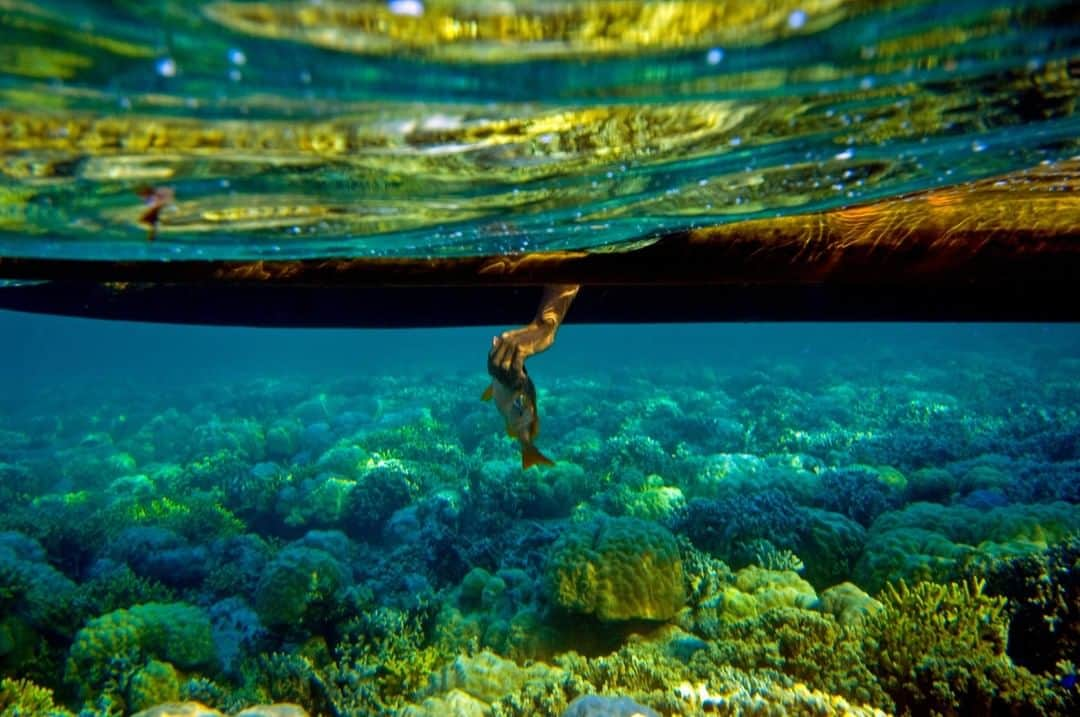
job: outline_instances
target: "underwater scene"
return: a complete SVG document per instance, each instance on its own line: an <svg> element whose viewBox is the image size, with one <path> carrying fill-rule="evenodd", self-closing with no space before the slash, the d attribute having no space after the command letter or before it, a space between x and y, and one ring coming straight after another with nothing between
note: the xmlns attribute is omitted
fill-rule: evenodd
<svg viewBox="0 0 1080 717"><path fill-rule="evenodd" d="M1054 0L48 0L0 2L0 717L400 717L989 716L1080 715L1080 3Z"/></svg>
<svg viewBox="0 0 1080 717"><path fill-rule="evenodd" d="M246 714L393 715L1070 715L1080 708L1080 328L1075 325L729 324L666 326L564 326L553 349L529 362L542 424L534 443L554 464L522 469L519 442L506 438L502 416L480 397L489 381L484 359L496 327L431 331L329 331L180 327L8 314L0 315L6 346L0 407L0 660L3 715L213 715L277 703Z"/></svg>

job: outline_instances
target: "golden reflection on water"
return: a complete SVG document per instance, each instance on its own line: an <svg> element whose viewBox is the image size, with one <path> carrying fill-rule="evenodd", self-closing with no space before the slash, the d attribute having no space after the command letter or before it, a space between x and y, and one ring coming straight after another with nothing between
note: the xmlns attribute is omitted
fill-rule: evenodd
<svg viewBox="0 0 1080 717"><path fill-rule="evenodd" d="M313 95L237 83L222 91L192 71L191 85L171 84L173 68L153 70L169 27L141 38L137 24L113 26L18 0L0 0L0 30L8 41L0 48L0 149L0 228L7 232L145 241L136 189L143 184L175 186L177 202L160 212L161 240L266 241L361 237L474 223L475 235L460 242L462 251L494 237L524 237L537 229L519 226L540 216L588 232L644 217L701 223L883 195L893 187L938 185L973 149L926 170L920 145L1074 116L1078 85L1061 58L1009 64L983 76L958 72L961 62L996 61L1003 51L992 42L1015 25L1064 22L1078 13L1058 6L999 7L969 25L916 24L911 32L875 35L841 52L686 73L664 59L686 50L708 52L804 38L885 9L920 7L919 3L826 0L531 2L429 0L423 3L260 2L168 3L160 13L187 33L219 33L213 50L224 65L227 49L247 39L310 51L360 73L374 67L352 53L422 59L414 67L464 73L532 60L627 61L634 70L593 84L568 81L558 94L535 102L418 98L374 100L365 95ZM151 75L136 91L115 92L113 73L136 72ZM1080 147L1075 133L1055 145L1060 157ZM120 4L140 18L154 13L126 0Z"/></svg>
<svg viewBox="0 0 1080 717"><path fill-rule="evenodd" d="M358 3L332 2L217 2L206 7L207 16L236 32L276 39L287 39L336 50L369 54L413 53L440 60L479 62L510 62L542 58L622 56L647 51L761 44L790 35L814 32L829 27L868 3L846 3L841 0L774 0L770 2L748 2L744 0L659 0L651 2L628 0L603 0L592 2L528 2L435 0L409 7L420 12L401 12L402 4L380 2ZM790 22L792 12L803 12L805 22Z"/></svg>

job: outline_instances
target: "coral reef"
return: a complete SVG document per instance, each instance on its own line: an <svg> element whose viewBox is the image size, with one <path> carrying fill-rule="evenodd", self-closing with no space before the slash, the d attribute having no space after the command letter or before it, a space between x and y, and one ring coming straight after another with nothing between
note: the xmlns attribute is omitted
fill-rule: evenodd
<svg viewBox="0 0 1080 717"><path fill-rule="evenodd" d="M666 620L673 616L685 603L682 563L673 535L659 525L634 518L612 518L600 514L574 525L552 546L547 568L549 590L555 603L569 610L595 616L606 621L635 619Z"/></svg>
<svg viewBox="0 0 1080 717"><path fill-rule="evenodd" d="M1080 710L1077 657L1080 646L1080 519L1075 364L1054 354L1029 375L988 359L967 375L885 353L872 365L840 358L810 364L767 361L727 366L619 367L607 373L543 377L544 440L557 464L522 472L470 372L265 379L105 396L92 405L55 395L48 411L28 405L25 416L0 415L0 713L5 715L294 716L386 715L495 717L619 715L1069 715Z"/></svg>

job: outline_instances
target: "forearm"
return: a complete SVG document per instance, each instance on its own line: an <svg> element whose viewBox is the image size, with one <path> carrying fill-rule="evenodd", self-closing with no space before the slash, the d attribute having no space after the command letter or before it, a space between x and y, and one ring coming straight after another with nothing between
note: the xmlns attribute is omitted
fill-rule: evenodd
<svg viewBox="0 0 1080 717"><path fill-rule="evenodd" d="M581 285L550 285L545 287L543 296L535 318L531 323L524 327L506 332L501 336L505 339L512 339L526 357L544 351L553 344L558 329Z"/></svg>

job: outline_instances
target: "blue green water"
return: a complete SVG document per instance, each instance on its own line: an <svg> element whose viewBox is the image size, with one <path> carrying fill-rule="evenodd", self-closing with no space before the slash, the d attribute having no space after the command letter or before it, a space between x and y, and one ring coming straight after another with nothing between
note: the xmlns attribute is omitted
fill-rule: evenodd
<svg viewBox="0 0 1080 717"><path fill-rule="evenodd" d="M1080 23L1073 2L957 2L717 4L701 3L359 3L352 15L335 3L81 2L7 3L0 17L0 103L5 129L0 135L0 252L18 256L102 258L220 258L459 255L603 246L663 231L830 208L990 176L1067 158L1077 153L1076 82L1067 63L1077 55ZM429 25L469 27L499 17L509 27L521 16L541 28L534 39L423 41ZM162 211L157 241L148 243L137 188L170 186L177 199ZM691 34L675 21L709 12L712 6L737 15ZM577 10L604 8L608 18L576 37ZM661 7L649 21L619 19L637 7ZM365 26L361 7L382 18Z"/></svg>
<svg viewBox="0 0 1080 717"><path fill-rule="evenodd" d="M556 465L525 470L494 406L480 401L489 338L504 327L426 331L291 331L147 325L4 313L0 406L0 672L53 691L51 699L25 682L0 684L0 706L24 705L10 714L130 714L164 701L195 701L229 714L256 703L295 703L311 715L577 715L595 694L606 714L621 714L617 696L664 715L737 714L755 704L804 715L826 703L855 714L988 713L987 709L1065 716L1075 711L1080 499L1080 329L1074 325L733 324L614 327L566 325L553 349L528 361L540 405L537 445Z"/></svg>
<svg viewBox="0 0 1080 717"><path fill-rule="evenodd" d="M527 362L537 393L535 446L555 464L522 469L523 446L494 404L481 402L491 337L512 326L401 331L281 330L139 324L0 312L0 717L237 714L250 717L620 715L1078 715L1080 706L1080 326L1072 324L755 324L563 326L553 348ZM0 257L151 260L470 255L602 247L687 228L831 209L1075 159L1080 9L1071 2L511 2L87 2L0 0ZM168 190L155 227L142 220L145 189Z"/></svg>

